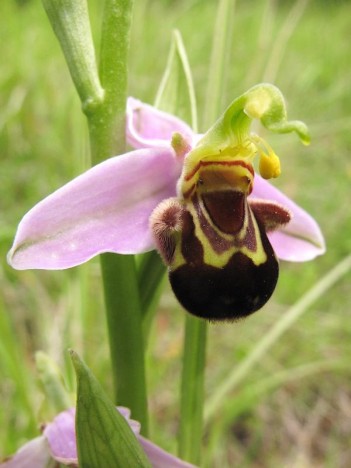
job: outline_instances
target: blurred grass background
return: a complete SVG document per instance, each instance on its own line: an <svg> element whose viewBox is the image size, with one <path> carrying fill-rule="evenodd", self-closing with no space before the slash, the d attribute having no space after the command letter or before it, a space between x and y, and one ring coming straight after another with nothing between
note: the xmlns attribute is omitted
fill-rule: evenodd
<svg viewBox="0 0 351 468"><path fill-rule="evenodd" d="M87 129L63 57L39 0L2 0L0 34L2 55L0 79L0 204L1 208L0 387L0 455L7 455L38 431L39 421L52 416L53 411L44 399L34 362L34 352L43 350L59 363L70 390L75 387L66 350L70 346L80 353L107 390L111 390L107 341L99 277L99 263L95 260L82 267L63 272L14 271L7 266L6 259L17 225L23 214L38 201L87 167ZM292 304L296 301L351 251L350 197L351 193L351 120L350 1L281 1L237 0L233 16L232 49L228 57L227 78L223 85L223 108L235 97L260 80L270 81L279 86L287 99L289 116L303 120L310 126L312 146L304 148L294 136L269 136L269 141L281 158L284 173L276 184L316 217L325 234L328 250L325 256L306 264L282 264L280 281L274 297L262 311L242 323L210 326L206 391L209 396ZM328 292L289 329L225 402L225 410L207 426L204 447L204 466L213 467L291 467L351 467L351 314L350 274ZM136 0L131 47L130 72L130 94L147 102L153 102L165 66L173 27L181 31L193 73L197 95L200 123L205 121L205 99L214 21L217 2L194 0ZM166 285L148 347L148 373L153 439L167 449L176 451L180 362L182 347L184 314ZM101 3L91 0L89 4L97 46L100 26Z"/></svg>

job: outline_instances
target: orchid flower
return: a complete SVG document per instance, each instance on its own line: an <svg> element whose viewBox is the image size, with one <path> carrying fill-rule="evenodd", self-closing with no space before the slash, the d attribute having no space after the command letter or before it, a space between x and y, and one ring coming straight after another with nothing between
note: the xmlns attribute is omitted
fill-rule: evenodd
<svg viewBox="0 0 351 468"><path fill-rule="evenodd" d="M190 313L213 320L236 319L250 314L263 306L274 291L278 276L278 259L298 262L312 259L325 251L324 239L316 222L309 214L265 180L280 175L280 160L264 139L250 132L251 121L256 118L268 129L279 133L296 132L304 144L310 142L306 126L301 121L287 121L284 101L279 89L267 83L254 87L233 101L216 123L203 135L195 134L187 124L176 117L129 97L127 108L127 140L135 150L109 159L85 172L34 206L21 220L8 260L15 269L64 269L78 265L103 252L137 254L157 248L168 268L171 285L179 301ZM259 174L254 172L253 161L256 155L259 159Z"/></svg>
<svg viewBox="0 0 351 468"><path fill-rule="evenodd" d="M78 462L75 429L75 408L71 408L58 414L53 421L44 426L42 435L35 438L28 442L15 453L11 458L0 464L0 468L47 468L51 463L57 462L65 465L74 466L78 466ZM195 468L193 465L183 461L165 451L147 439L139 435L140 429L140 424L136 421L130 419L130 410L121 406L116 409L124 416L138 440L153 468Z"/></svg>

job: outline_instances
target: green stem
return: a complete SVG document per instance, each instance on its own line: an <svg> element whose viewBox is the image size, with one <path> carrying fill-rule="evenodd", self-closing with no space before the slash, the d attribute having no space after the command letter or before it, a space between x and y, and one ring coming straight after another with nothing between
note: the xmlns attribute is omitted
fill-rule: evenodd
<svg viewBox="0 0 351 468"><path fill-rule="evenodd" d="M138 286L134 257L125 255L102 254L101 261L104 289L112 366L115 389L115 400L116 404L129 407L132 411L133 418L141 422L143 435L147 435L147 407L144 360L144 349L141 322L141 315Z"/></svg>
<svg viewBox="0 0 351 468"><path fill-rule="evenodd" d="M187 314L186 319L184 348L182 378L181 397L181 411L179 439L179 456L195 464L199 464L200 458L202 437L203 415L204 387L204 373L206 357L206 347L207 323Z"/></svg>
<svg viewBox="0 0 351 468"><path fill-rule="evenodd" d="M129 45L129 37L133 0L105 0L102 30L100 61L100 80L105 93L103 102L100 106L85 107L85 111L88 118L91 146L92 158L94 165L115 154L124 153L126 149L125 130L125 114L127 94L127 85L128 69L127 65Z"/></svg>
<svg viewBox="0 0 351 468"><path fill-rule="evenodd" d="M116 403L130 408L134 418L141 422L143 434L147 434L147 404L141 314L135 262L133 257L108 254L103 254L101 258L101 262L110 346L112 368L115 387L115 397ZM85 109L88 120L93 164L97 163L114 154L124 153L126 148L125 137L125 113L127 93L127 62L132 5L132 0L106 0L103 17L100 68L100 80L105 93L103 103L97 108Z"/></svg>

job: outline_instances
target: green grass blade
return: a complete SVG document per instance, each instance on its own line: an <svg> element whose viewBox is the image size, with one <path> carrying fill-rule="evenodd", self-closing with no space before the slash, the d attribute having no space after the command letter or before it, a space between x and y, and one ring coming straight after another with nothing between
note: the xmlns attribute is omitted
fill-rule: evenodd
<svg viewBox="0 0 351 468"><path fill-rule="evenodd" d="M205 419L207 423L220 408L226 396L245 378L256 363L263 358L268 351L277 341L299 318L313 303L319 299L345 275L348 273L351 267L351 255L350 255L340 262L302 297L297 303L293 305L271 329L258 343L251 352L230 374L217 388L215 392L208 401L205 410Z"/></svg>

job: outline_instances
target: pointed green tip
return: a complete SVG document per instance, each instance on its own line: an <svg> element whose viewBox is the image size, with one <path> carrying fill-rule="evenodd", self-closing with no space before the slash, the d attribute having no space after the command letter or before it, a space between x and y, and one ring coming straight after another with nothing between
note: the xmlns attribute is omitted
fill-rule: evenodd
<svg viewBox="0 0 351 468"><path fill-rule="evenodd" d="M78 384L80 382L82 378L84 379L85 377L89 378L93 377L91 376L91 372L90 370L83 360L76 351L70 348L68 350L76 375Z"/></svg>
<svg viewBox="0 0 351 468"><path fill-rule="evenodd" d="M77 353L71 348L69 348L68 351L70 355L72 362L75 368L75 370L77 370L79 366L83 364L82 361Z"/></svg>
<svg viewBox="0 0 351 468"><path fill-rule="evenodd" d="M83 360L76 351L70 348L68 350L77 378L78 383L82 381L82 379L85 380L85 378L89 380L94 380L94 378L90 370Z"/></svg>

